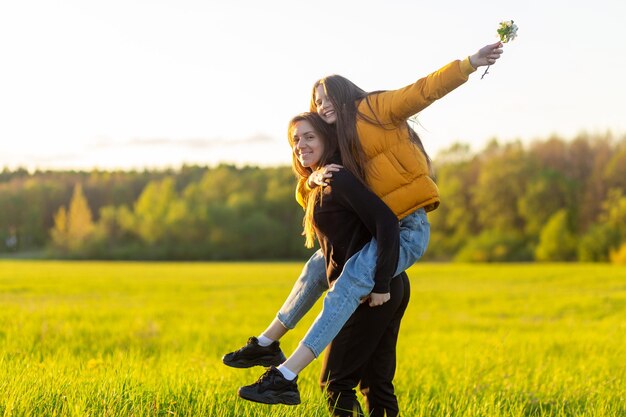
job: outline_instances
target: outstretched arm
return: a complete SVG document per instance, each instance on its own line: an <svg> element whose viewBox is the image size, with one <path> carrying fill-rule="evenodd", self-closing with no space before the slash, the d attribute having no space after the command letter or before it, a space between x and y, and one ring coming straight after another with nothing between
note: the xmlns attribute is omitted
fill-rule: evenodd
<svg viewBox="0 0 626 417"><path fill-rule="evenodd" d="M450 63L432 73L401 89L386 91L370 95L362 101L358 108L365 116L378 120L383 123L398 124L405 123L408 118L424 109L434 102L466 82L470 74L479 67L493 64L502 55L502 45L500 41L494 44L487 45L474 54L462 60L457 60Z"/></svg>

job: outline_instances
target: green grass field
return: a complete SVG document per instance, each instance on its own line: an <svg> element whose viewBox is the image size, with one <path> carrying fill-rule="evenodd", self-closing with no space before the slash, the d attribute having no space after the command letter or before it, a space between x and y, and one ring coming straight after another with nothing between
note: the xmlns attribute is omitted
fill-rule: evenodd
<svg viewBox="0 0 626 417"><path fill-rule="evenodd" d="M299 381L304 403L297 407L259 405L239 400L235 392L240 385L251 383L261 374L262 369L242 370L223 367L220 357L264 329L280 306L303 265L296 263L123 263L0 261L0 415L12 416L327 416L323 398L318 388L319 360L304 371ZM607 265L447 265L419 264L411 269L412 298L401 329L396 387L404 416L626 416L626 268ZM320 307L282 341L284 350L291 353Z"/></svg>

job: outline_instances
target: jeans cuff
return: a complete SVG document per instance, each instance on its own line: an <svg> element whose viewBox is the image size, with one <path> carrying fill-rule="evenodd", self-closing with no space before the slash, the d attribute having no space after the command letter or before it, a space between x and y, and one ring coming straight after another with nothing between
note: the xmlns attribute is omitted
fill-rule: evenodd
<svg viewBox="0 0 626 417"><path fill-rule="evenodd" d="M307 348L314 354L315 358L318 358L321 353L322 352L318 352L316 348L315 348L304 340L300 343L303 347L304 346Z"/></svg>
<svg viewBox="0 0 626 417"><path fill-rule="evenodd" d="M287 321L283 315L279 312L278 312L276 316L277 320L288 330L292 330L295 328L295 324L293 325L289 325Z"/></svg>

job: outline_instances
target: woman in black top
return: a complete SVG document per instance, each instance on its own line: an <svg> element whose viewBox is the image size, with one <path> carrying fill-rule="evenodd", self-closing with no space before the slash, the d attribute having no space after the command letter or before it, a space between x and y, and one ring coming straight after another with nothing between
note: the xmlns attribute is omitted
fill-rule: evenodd
<svg viewBox="0 0 626 417"><path fill-rule="evenodd" d="M370 297L382 296L389 300L374 309L364 304L354 312L329 346L322 376L322 385L335 409L335 415L340 415L340 409L350 410L348 416L355 409L360 410L354 391L355 385L367 386L368 409L380 408L391 417L397 408L392 382L395 365L395 347L398 327L408 299L408 280L391 280L397 266L400 245L399 226L396 216L351 170L341 169L326 186L313 188L308 194L305 206L304 226L307 246L312 248L314 240L318 241L324 255L328 287L332 288L338 278L336 289L347 298L357 300L365 293L370 293ZM317 113L304 113L291 120L288 131L289 142L292 147L292 166L299 180L307 180L314 170L329 163L342 164L334 126L326 124ZM280 403L294 405L301 402L297 385L297 370L286 365L288 360L276 368L271 368L256 383L239 388L238 394L244 399L270 404ZM364 270L347 282L338 277L347 261L374 237L376 241L376 263L374 271ZM342 315L332 309L339 306L325 301L323 312L330 316ZM296 351L304 351L314 358L312 351L301 345ZM309 332L325 332L326 327L313 327ZM366 367L374 377L363 378ZM385 348L379 346L384 342Z"/></svg>
<svg viewBox="0 0 626 417"><path fill-rule="evenodd" d="M408 301L408 280L403 272L401 279L392 279L397 263L399 247L399 226L396 216L367 186L348 170L343 169L334 174L328 186L315 188L309 193L303 222L308 245L317 239L325 256L328 285L333 286L347 260L374 237L377 241L377 257L374 292L390 293L392 299L381 306L372 308L364 302L351 317L328 348L321 377L321 384L326 394L334 416L363 415L353 389L360 383L371 416L383 415L394 416L399 412L392 382L395 370L395 349L400 322ZM298 179L306 179L316 169L329 163L341 163L335 131L315 113L304 113L292 119L289 124L289 138L293 152L292 165ZM277 388L288 389L281 381L274 386L263 383L263 376L254 388L258 391ZM266 382L281 379L279 373L265 378Z"/></svg>

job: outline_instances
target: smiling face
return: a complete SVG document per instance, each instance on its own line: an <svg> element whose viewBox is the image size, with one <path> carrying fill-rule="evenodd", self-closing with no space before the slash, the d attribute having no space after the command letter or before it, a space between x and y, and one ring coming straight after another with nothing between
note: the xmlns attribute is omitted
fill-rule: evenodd
<svg viewBox="0 0 626 417"><path fill-rule="evenodd" d="M335 123L337 119L336 112L333 104L328 97L326 93L324 85L319 84L315 89L315 101L316 111L320 116L326 123L331 124Z"/></svg>
<svg viewBox="0 0 626 417"><path fill-rule="evenodd" d="M292 129L291 133L292 149L294 154L303 167L315 169L317 166L324 152L324 142L319 134L314 129L310 122L302 120L295 123Z"/></svg>

